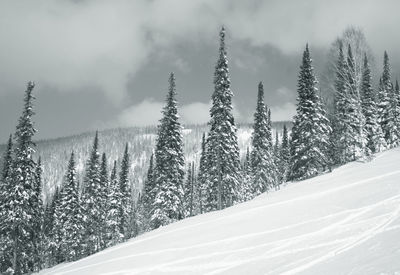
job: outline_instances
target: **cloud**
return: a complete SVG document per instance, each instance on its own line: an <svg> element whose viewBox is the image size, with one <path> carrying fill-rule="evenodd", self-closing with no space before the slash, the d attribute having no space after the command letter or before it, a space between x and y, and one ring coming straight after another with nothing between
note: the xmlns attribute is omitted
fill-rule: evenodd
<svg viewBox="0 0 400 275"><path fill-rule="evenodd" d="M112 123L112 126L116 124L123 127L136 126L143 126L156 125L161 117L161 111L164 103L154 101L151 99L145 99L144 101L138 104L129 107L124 110L119 114L117 119L117 123Z"/></svg>
<svg viewBox="0 0 400 275"><path fill-rule="evenodd" d="M108 123L109 126L116 125L124 127L157 125L162 115L161 111L165 103L156 101L152 99L146 99L138 104L129 107L123 110L118 116L116 122ZM207 123L210 119L209 111L211 106L211 102L207 103L197 102L178 106L178 113L180 117L180 122L183 124L202 124ZM233 114L236 120L241 120L241 115L235 104L233 104Z"/></svg>
<svg viewBox="0 0 400 275"><path fill-rule="evenodd" d="M199 102L195 102L195 103L188 104L181 107L179 111L181 115L182 119L183 122L187 124L200 124L207 123L210 119L209 111L210 109L210 103L208 104Z"/></svg>
<svg viewBox="0 0 400 275"><path fill-rule="evenodd" d="M274 106L270 108L271 110L271 120L274 121L286 121L290 120L291 121L296 113L296 108L295 104L289 102L279 106Z"/></svg>
<svg viewBox="0 0 400 275"><path fill-rule="evenodd" d="M147 63L152 51L162 48L173 48L178 42L189 41L200 44L215 44L219 27L223 24L228 28L228 47L235 40L245 40L256 46L273 45L285 53L299 52L307 41L314 46L326 46L349 24L359 25L364 28L368 39L380 51L386 48L391 52L399 52L400 46L397 31L397 10L397 1L389 0L382 4L374 0L338 1L286 1L276 0L266 1L194 0L190 1L174 0L142 0L88 1L4 0L0 2L0 93L16 90L15 86L32 79L44 85L50 86L61 92L73 90L85 91L95 89L107 95L111 102L121 105L127 93L128 78L136 74L143 65ZM188 71L194 64L187 64L182 60L177 59L174 65ZM237 66L248 65L243 61L237 60Z"/></svg>

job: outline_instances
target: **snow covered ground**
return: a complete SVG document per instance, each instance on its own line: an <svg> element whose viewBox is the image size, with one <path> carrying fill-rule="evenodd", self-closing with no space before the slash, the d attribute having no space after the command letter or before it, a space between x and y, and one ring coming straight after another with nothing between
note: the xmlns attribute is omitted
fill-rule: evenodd
<svg viewBox="0 0 400 275"><path fill-rule="evenodd" d="M376 156L374 160L368 163L354 162L337 169L331 173L308 180L290 184L278 192L262 195L251 201L223 210L187 219L154 231L76 262L61 265L41 272L41 274L287 274L400 274L400 149L395 149Z"/></svg>

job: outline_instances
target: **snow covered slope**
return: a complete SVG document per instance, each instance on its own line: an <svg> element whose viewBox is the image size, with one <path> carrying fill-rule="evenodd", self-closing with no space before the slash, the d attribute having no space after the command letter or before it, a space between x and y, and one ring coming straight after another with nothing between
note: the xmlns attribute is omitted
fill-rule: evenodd
<svg viewBox="0 0 400 275"><path fill-rule="evenodd" d="M187 219L143 235L137 238L74 263L63 264L42 272L41 274L400 274L400 149L395 149L376 156L374 160L368 163L355 162L313 179L290 184L277 192L262 195L251 201L224 210Z"/></svg>

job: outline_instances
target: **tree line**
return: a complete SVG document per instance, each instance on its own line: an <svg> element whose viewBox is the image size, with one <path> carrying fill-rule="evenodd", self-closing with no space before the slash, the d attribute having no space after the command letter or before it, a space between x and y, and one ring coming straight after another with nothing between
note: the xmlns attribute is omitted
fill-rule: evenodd
<svg viewBox="0 0 400 275"><path fill-rule="evenodd" d="M92 254L146 232L188 217L228 207L251 199L260 194L279 189L284 182L306 179L330 171L335 167L357 159L367 160L373 154L399 145L400 139L400 92L398 82L392 84L388 54L384 54L383 71L377 92L373 87L367 54L364 58L361 81L357 80L351 46L340 44L336 69L334 113L328 114L320 94L308 44L303 53L298 80L296 113L291 130L285 125L279 138L277 131L274 140L271 122L271 111L265 102L263 83L258 84L257 97L251 144L247 149L244 160L240 158L236 125L234 120L224 28L220 30L218 58L214 74L214 87L208 132L202 135L200 163L185 163L183 149L182 126L179 121L175 74L171 73L166 101L157 131L156 145L149 161L147 175L140 193L134 194L129 177L132 165L130 161L129 144L126 144L121 163L114 162L112 167L107 167L107 155L100 153L99 136L96 132L82 182L77 179L75 154L71 152L62 186L54 191L53 197L44 204L42 200L42 169L41 158L36 158L34 138L35 131L33 120L33 95L34 83L29 82L25 94L23 111L18 123L14 137L10 136L4 157L0 188L0 272L15 274L29 273L67 261L74 261Z"/></svg>

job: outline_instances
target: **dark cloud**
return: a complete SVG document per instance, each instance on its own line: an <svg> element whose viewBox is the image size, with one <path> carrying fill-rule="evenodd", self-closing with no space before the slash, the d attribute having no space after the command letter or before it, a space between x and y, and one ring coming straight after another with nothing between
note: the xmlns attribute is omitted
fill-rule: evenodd
<svg viewBox="0 0 400 275"><path fill-rule="evenodd" d="M4 141L10 131L14 131L14 126L22 104L21 99L25 83L31 79L37 82L37 124L41 137L59 136L100 127L109 127L138 123L137 119L128 119L131 113L141 116L135 107L143 107L147 103L159 107L165 96L169 71L176 71L179 98L187 122L204 121L204 108L209 102L212 91L213 69L217 54L218 30L223 23L228 29L227 40L233 90L235 94L235 102L241 120L250 120L254 109L258 81L264 81L267 103L276 112L276 119L289 118L293 112L298 68L304 44L309 41L317 72L321 71L325 58L325 51L333 40L349 25L357 25L363 29L380 65L383 50L388 50L394 70L394 77L398 76L400 61L400 39L397 34L399 2L395 0L381 1L367 0L345 1L279 1L197 0L189 1L177 0L131 1L127 0L105 1L84 0L78 1L21 1L5 0L0 2L0 120L1 130L0 141ZM194 114L203 110L198 119Z"/></svg>

